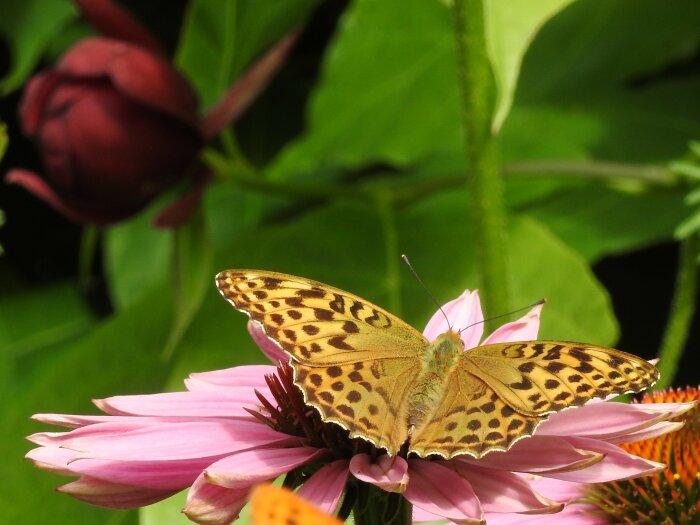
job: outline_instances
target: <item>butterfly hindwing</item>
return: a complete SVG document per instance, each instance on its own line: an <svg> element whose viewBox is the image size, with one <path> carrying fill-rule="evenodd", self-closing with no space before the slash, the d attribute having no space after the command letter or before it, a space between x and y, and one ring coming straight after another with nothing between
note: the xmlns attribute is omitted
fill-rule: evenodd
<svg viewBox="0 0 700 525"><path fill-rule="evenodd" d="M459 455L466 455L479 458L490 452L507 450L518 440L533 434L538 425L544 418L522 414L516 411L502 400L488 385L470 372L466 361L462 360L459 366L452 372L452 376L445 386L444 398L429 420L419 427L414 429L409 450L424 458L432 453L448 458Z"/></svg>
<svg viewBox="0 0 700 525"><path fill-rule="evenodd" d="M392 455L396 454L409 435L405 423L409 397L409 391L420 368L420 364L408 359L376 359L367 361L324 367L314 367L301 364L294 364L295 382L302 390L306 403L318 409L324 421L334 422L349 430L351 438L356 437L371 441L375 446L384 448Z"/></svg>

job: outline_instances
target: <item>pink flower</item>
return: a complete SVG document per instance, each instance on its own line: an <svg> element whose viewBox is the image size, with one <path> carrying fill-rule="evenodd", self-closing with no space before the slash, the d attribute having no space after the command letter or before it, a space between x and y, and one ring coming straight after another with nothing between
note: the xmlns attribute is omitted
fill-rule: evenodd
<svg viewBox="0 0 700 525"><path fill-rule="evenodd" d="M198 201L211 175L198 161L199 150L248 106L280 64L292 41L286 39L250 70L209 113L202 118L198 117L196 96L186 78L174 68L150 32L127 12L109 0L74 0L84 16L102 35L82 39L67 51L54 67L33 77L27 84L20 106L20 118L25 134L35 139L44 165L45 177L24 169L11 169L5 181L21 185L69 219L79 223L101 225L110 224L132 216L159 195L182 181L189 180L190 191L155 220L159 226L172 226L183 221Z"/></svg>
<svg viewBox="0 0 700 525"><path fill-rule="evenodd" d="M558 512L563 506L559 499L542 496L533 478L585 483L625 479L660 471L664 465L627 453L616 444L676 430L678 424L667 422L690 407L683 403L633 405L600 401L556 414L539 426L534 436L520 441L505 453L493 452L479 459L463 456L448 460L390 457L366 442L348 441L347 432L335 425L323 423L316 412L303 405L302 396L293 383L289 365L281 365L276 369L271 366L248 366L191 375L186 382L187 392L115 397L95 402L109 416L78 416L42 414L33 417L40 421L74 428L68 432L34 434L28 438L41 446L27 453L38 467L80 478L58 489L88 503L115 508L142 506L189 487L185 514L198 523L227 524L236 518L254 486L286 474L290 485L300 487L297 493L327 513L336 512L347 486L368 483L388 492L400 493L413 504L414 522L444 518L461 524L497 523L501 516ZM483 332L482 315L477 292L466 292L443 307L453 328L473 325L461 333L467 349L480 344ZM501 326L484 342L504 342L536 338L541 304L518 320ZM249 324L249 331L267 355L276 360L288 359L264 335L256 323ZM423 334L430 340L447 329L447 322L439 311L428 324Z"/></svg>

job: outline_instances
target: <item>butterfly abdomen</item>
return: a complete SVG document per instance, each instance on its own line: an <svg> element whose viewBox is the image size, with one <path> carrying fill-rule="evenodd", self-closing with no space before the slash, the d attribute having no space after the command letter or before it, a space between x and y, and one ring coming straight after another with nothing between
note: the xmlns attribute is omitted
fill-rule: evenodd
<svg viewBox="0 0 700 525"><path fill-rule="evenodd" d="M432 343L426 349L423 359L421 372L417 378L411 391L408 412L408 427L417 427L433 414L436 408L442 400L445 390L445 385L456 367L464 350L459 335L454 332L450 331L441 335Z"/></svg>

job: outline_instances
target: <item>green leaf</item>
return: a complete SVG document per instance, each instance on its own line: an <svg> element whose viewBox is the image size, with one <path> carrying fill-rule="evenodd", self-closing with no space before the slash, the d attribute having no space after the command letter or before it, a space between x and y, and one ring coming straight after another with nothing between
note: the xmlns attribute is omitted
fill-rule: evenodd
<svg viewBox="0 0 700 525"><path fill-rule="evenodd" d="M530 216L547 225L555 234L589 261L595 261L607 255L644 248L654 243L672 239L674 230L687 213L687 209L683 205L684 196L682 191L661 190L644 192L627 192L594 184L561 191L539 202L535 202L522 208Z"/></svg>
<svg viewBox="0 0 700 525"><path fill-rule="evenodd" d="M95 408L90 406L90 399L122 394L158 391L168 371L160 359L160 351L166 338L170 319L170 296L163 289L157 290L101 325L79 341L46 348L42 355L28 355L17 363L17 387L11 397L4 397L0 423L6 434L0 442L0 452L3 456L2 479L8 481L0 492L0 521L6 523L69 523L135 524L136 512L114 512L95 508L58 493L52 488L70 479L49 474L31 466L22 456L32 447L23 437L34 432L50 430L44 425L29 421L29 416L34 413L95 413Z"/></svg>
<svg viewBox="0 0 700 525"><path fill-rule="evenodd" d="M584 341L601 344L612 344L618 336L617 327L607 292L597 280L583 258L567 246L540 223L530 218L516 216L511 219L508 251L511 257L513 300L515 305L528 305L543 297L549 301L543 312L540 336L544 338ZM443 302L455 297L466 288L477 288L473 246L470 240L468 221L464 219L468 198L462 191L433 198L419 205L408 213L398 235L403 239L401 250L410 256L415 267L433 293ZM420 318L419 328L427 321L434 308L425 298L425 293L414 283L408 283L410 294L404 302L408 319ZM504 312L484 312L487 316L500 314Z"/></svg>
<svg viewBox="0 0 700 525"><path fill-rule="evenodd" d="M1 161L6 152L9 141L7 133L7 127L4 123L0 122L0 159Z"/></svg>
<svg viewBox="0 0 700 525"><path fill-rule="evenodd" d="M284 35L302 24L319 0L294 0L263 2L252 0L191 0L188 4L175 61L190 79L198 93L204 108L210 107L222 96L245 69L253 58Z"/></svg>
<svg viewBox="0 0 700 525"><path fill-rule="evenodd" d="M491 62L498 90L496 106L493 119L493 130L499 130L512 105L522 58L535 35L546 21L573 2L573 0L522 0L518 2L508 2L501 0L487 0L484 7L486 25L487 49Z"/></svg>
<svg viewBox="0 0 700 525"><path fill-rule="evenodd" d="M460 107L456 81L457 77L454 34L450 11L444 2L417 0L355 0L346 10L325 58L322 75L307 109L307 133L285 150L270 169L272 177L284 178L296 175L319 176L318 171L339 167L353 169L369 163L382 162L401 166L416 162L425 157L437 157L457 151L462 158L463 142L458 117Z"/></svg>
<svg viewBox="0 0 700 525"><path fill-rule="evenodd" d="M18 88L25 80L40 59L42 54L52 40L76 15L75 10L71 2L67 0L4 0L2 7L3 12L0 18L0 33L10 44L12 66L7 74L0 82L0 94L6 94Z"/></svg>
<svg viewBox="0 0 700 525"><path fill-rule="evenodd" d="M676 238L680 240L688 237L692 235L697 235L700 231L700 210L696 210L692 215L679 224L675 232Z"/></svg>
<svg viewBox="0 0 700 525"><path fill-rule="evenodd" d="M71 339L87 331L94 324L94 318L85 301L73 284L65 282L39 288L29 289L25 288L0 296L0 354L13 360L33 354L43 349Z"/></svg>
<svg viewBox="0 0 700 525"><path fill-rule="evenodd" d="M117 309L122 309L130 306L155 287L162 285L168 277L166 271L171 253L172 234L168 231L154 228L151 222L157 206L153 206L149 212L141 214L130 220L111 227L105 232L105 268L112 301Z"/></svg>
<svg viewBox="0 0 700 525"><path fill-rule="evenodd" d="M206 227L203 211L200 206L193 214L188 221L175 230L173 268L175 307L172 329L164 350L164 356L169 359L201 305L208 287L211 287L213 250Z"/></svg>

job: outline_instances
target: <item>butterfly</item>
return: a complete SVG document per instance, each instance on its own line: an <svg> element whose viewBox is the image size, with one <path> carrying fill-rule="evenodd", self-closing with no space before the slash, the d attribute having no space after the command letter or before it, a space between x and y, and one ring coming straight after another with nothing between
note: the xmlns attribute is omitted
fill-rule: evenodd
<svg viewBox="0 0 700 525"><path fill-rule="evenodd" d="M636 393L656 383L660 372L645 360L622 351L590 344L542 340L489 344L466 350L457 332L450 329L431 342L404 321L368 301L334 287L305 278L259 270L226 270L216 276L217 289L236 308L261 325L267 336L289 355L295 383L303 394L305 403L315 408L325 422L332 422L348 430L351 438L359 437L394 455L402 451L422 457L437 455L447 459L461 454L479 458L492 451L503 451L534 433L538 425L555 412L616 394Z"/></svg>
<svg viewBox="0 0 700 525"><path fill-rule="evenodd" d="M342 525L340 520L325 514L319 509L309 503L288 489L269 485L260 485L253 492L251 498L252 507L251 516L253 525Z"/></svg>

